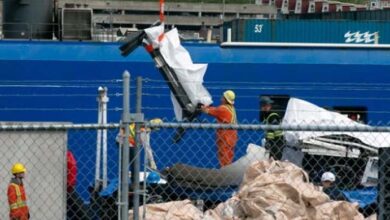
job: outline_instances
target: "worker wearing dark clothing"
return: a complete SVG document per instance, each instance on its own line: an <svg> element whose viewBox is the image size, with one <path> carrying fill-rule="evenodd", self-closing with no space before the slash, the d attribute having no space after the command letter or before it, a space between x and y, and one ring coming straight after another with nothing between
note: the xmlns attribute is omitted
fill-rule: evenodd
<svg viewBox="0 0 390 220"><path fill-rule="evenodd" d="M345 200L345 198L341 190L337 187L335 183L336 181L336 176L331 172L326 172L322 174L321 179L322 188L323 192L327 194L330 198L331 199L336 201L339 200Z"/></svg>
<svg viewBox="0 0 390 220"><path fill-rule="evenodd" d="M10 211L9 215L10 219L11 220L28 220L30 217L29 213L29 209L27 205L27 199L23 183L23 180L26 169L23 164L19 163L15 163L12 168L12 174L15 176L11 179L7 192L8 200Z"/></svg>
<svg viewBox="0 0 390 220"><path fill-rule="evenodd" d="M283 132L280 130L267 130L265 134L265 147L269 152L271 157L275 159L275 160L279 160L282 158L283 154L283 149L285 145L285 142L283 136ZM273 100L266 96L265 96L261 98L262 104L262 105L261 109L263 114L265 114L264 120L263 123L267 125L279 125L281 122L281 118L279 114L273 111L272 107L274 102L273 101Z"/></svg>
<svg viewBox="0 0 390 220"><path fill-rule="evenodd" d="M332 187L325 188L324 187L323 192L327 194L330 198L331 199L337 201L342 200L346 200L344 195L340 189L335 186L330 186Z"/></svg>

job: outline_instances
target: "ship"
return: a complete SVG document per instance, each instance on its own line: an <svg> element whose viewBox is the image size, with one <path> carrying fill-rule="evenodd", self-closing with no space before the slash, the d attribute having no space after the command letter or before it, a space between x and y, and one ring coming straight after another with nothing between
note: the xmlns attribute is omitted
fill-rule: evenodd
<svg viewBox="0 0 390 220"><path fill-rule="evenodd" d="M382 125L390 120L389 108L390 62L390 44L362 44L278 43L225 42L219 44L215 43L198 42L194 43L183 43L195 63L208 63L204 84L215 101L227 88L235 91L237 99L236 106L239 123L262 123L261 96L270 96L276 101L282 115L290 96L303 99L322 107L343 113L348 117L357 119L362 123L373 125ZM108 88L110 100L108 104L108 122L117 123L121 120L122 106L122 74L128 70L132 76L130 106L131 112L135 112L135 79L142 76L143 82L142 111L147 119L159 117L167 121L173 121L175 117L169 98L170 90L147 51L142 46L126 57L121 56L119 48L123 44L119 42L97 42L82 40L2 39L0 43L0 103L0 121L43 122L97 123L97 90L100 85ZM185 160L180 154L171 156L170 161L159 161L159 166L165 167L177 162L182 162L196 166L203 166L210 163L209 158L199 160L196 155L186 155ZM75 145L69 146L80 161L89 161L89 156L84 152L94 152L97 143L91 143L88 149L80 149ZM87 177L93 177L93 171L85 166L79 170ZM79 184L84 186L89 185L90 181L85 178ZM237 157L244 155L245 149L238 149ZM208 150L210 146L206 145L197 150ZM184 147L183 142L171 148ZM112 166L113 173L117 172L117 166ZM240 140L241 146L247 144L244 140ZM112 136L111 145L116 144ZM115 157L118 152L112 152ZM73 134L69 134L70 141Z"/></svg>

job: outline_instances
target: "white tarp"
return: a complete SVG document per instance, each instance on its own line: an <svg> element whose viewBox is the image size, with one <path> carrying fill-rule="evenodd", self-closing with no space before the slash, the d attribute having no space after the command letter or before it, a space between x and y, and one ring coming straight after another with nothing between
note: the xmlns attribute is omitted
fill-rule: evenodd
<svg viewBox="0 0 390 220"><path fill-rule="evenodd" d="M369 126L354 121L339 113L329 111L306 101L295 98L290 98L286 110L282 123L282 125L305 126L313 126L317 125L322 126L337 126L363 128L369 127ZM323 136L334 135L348 135L358 139L366 144L376 148L390 146L390 132L346 132L338 131L334 132L326 131L285 131L284 135L288 144L296 145L294 144L298 142L302 142Z"/></svg>
<svg viewBox="0 0 390 220"><path fill-rule="evenodd" d="M177 75L178 79L186 92L193 105L195 106L199 103L206 105L212 104L212 100L211 96L207 90L203 85L203 78L207 68L207 64L194 64L188 52L180 43L178 32L176 28L166 32L162 38L160 37L164 30L163 25L146 29L145 30L147 37L152 40L153 48L158 48L168 65L174 70ZM181 109L175 97L171 94L172 101L174 106L175 114L177 120L182 120Z"/></svg>

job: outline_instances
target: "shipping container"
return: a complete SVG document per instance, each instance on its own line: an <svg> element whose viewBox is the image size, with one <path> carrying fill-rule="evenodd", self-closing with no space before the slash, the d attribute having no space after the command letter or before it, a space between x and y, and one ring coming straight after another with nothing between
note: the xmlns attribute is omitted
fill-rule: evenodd
<svg viewBox="0 0 390 220"><path fill-rule="evenodd" d="M386 21L350 21L346 20L342 21L328 20L329 21L317 20L273 20L253 19L243 20L241 19L228 22L223 25L224 41L227 39L227 29L231 27L231 40L238 42L283 42L306 43L357 43L372 44L376 43L381 44L390 44L390 22Z"/></svg>

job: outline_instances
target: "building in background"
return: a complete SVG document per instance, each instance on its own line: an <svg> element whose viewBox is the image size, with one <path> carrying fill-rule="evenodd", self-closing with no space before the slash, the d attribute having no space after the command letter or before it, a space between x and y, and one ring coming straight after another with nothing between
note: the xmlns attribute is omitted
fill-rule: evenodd
<svg viewBox="0 0 390 220"><path fill-rule="evenodd" d="M11 38L34 39L86 40L103 41L117 41L141 29L148 27L159 19L159 1L129 1L73 0L45 0L47 8L35 6L31 3L0 0L0 19L4 20L0 28L0 37ZM386 20L390 17L389 0L373 0L364 5L345 3L337 1L317 0L262 0L250 1L246 4L224 4L225 0L220 3L211 3L165 2L165 11L167 28L177 27L183 40L206 40L221 41L221 32L219 27L225 22L237 19L310 19ZM7 5L24 4L18 13L24 15L29 11L29 16L23 16L31 20L23 20L24 25L16 25L15 13L3 9L3 1ZM53 11L53 16L45 17L44 21L37 19ZM33 16L38 9L40 16ZM32 24L35 22L41 25Z"/></svg>
<svg viewBox="0 0 390 220"><path fill-rule="evenodd" d="M184 38L189 38L200 39L199 32L203 25L214 32L213 38L220 33L218 28L223 22L239 18L259 18L268 19L277 17L277 11L274 5L238 4L221 4L169 2L165 2L165 23L169 28L173 27L177 27ZM57 4L57 12L71 8L80 10L88 8L92 10L93 17L92 22L95 30L107 30L109 34L101 32L94 36L101 37L106 34L113 36L121 35L139 29L143 29L148 27L158 20L159 10L159 5L158 1L151 1L147 2L141 1L104 1L92 0L88 1L66 0L59 0Z"/></svg>

